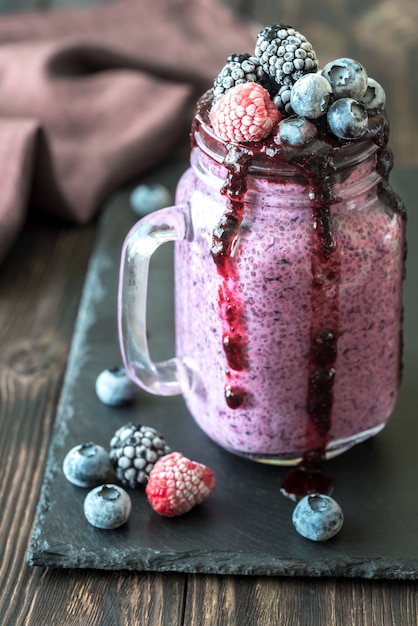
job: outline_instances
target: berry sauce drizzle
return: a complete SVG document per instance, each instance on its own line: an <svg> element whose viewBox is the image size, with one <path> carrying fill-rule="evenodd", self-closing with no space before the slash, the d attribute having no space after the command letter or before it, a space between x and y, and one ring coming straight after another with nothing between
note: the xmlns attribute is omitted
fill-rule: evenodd
<svg viewBox="0 0 418 626"><path fill-rule="evenodd" d="M311 150L311 158L301 155L290 159L309 181L311 186L311 201L313 220L311 234L311 257L312 279L311 305L312 317L310 339L310 371L306 409L309 417L307 425L306 450L298 467L287 474L281 484L282 494L296 501L310 493L323 493L329 495L333 492L333 479L320 471L325 458L328 435L331 425L334 380L336 372L335 367L338 345L338 294L340 278L340 257L337 240L334 236L330 206L337 201L332 188L332 175L335 171L335 157L338 153L338 147L325 152ZM393 164L393 153L387 146L388 138L388 123L385 115L377 115L369 119L368 138L374 142L378 148L376 160L376 171L383 177L378 186L379 199L387 205L390 210L400 215L402 220L406 221L406 210L402 201L392 188L388 180ZM400 356L398 381L400 385L402 371L402 356ZM404 266L406 258L405 245Z"/></svg>
<svg viewBox="0 0 418 626"><path fill-rule="evenodd" d="M221 193L226 199L226 210L215 227L212 236L212 256L222 280L219 290L218 298L222 325L222 344L226 359L227 366L226 375L229 380L225 386L225 399L228 406L232 409L238 409L244 402L249 393L235 384L236 373L248 368L248 360L246 350L245 323L244 308L237 289L238 279L237 265L234 259L239 240L239 233L244 215L244 206L243 199L247 190L247 175L250 162L250 156L247 150L242 150L235 146L231 146L227 157L224 163L228 171Z"/></svg>
<svg viewBox="0 0 418 626"><path fill-rule="evenodd" d="M306 401L307 422L306 427L306 450L298 467L286 475L281 486L281 493L295 501L310 493L320 493L331 494L333 490L333 481L320 470L325 454L331 422L339 325L340 253L337 240L334 234L331 211L331 205L338 201L332 190L332 175L335 171L334 150L330 148L318 158L318 154L311 150L310 154L303 154L293 159L293 163L309 181L312 218L310 243L311 255L311 315L308 389Z"/></svg>
<svg viewBox="0 0 418 626"><path fill-rule="evenodd" d="M318 160L311 157L302 159L298 166L309 180L311 188L312 225L311 230L311 271L312 277L311 304L310 353L308 390L306 408L308 416L306 437L308 453L313 450L320 451L320 455L324 453L331 424L331 418L339 326L340 251L333 230L331 211L331 203L338 201L332 190L332 175L336 170L332 149ZM310 467L309 455L305 453L304 466Z"/></svg>
<svg viewBox="0 0 418 626"><path fill-rule="evenodd" d="M308 395L306 403L308 416L306 437L308 454L304 460L304 480L312 450L321 451L314 456L323 456L330 426L335 370L334 366L337 352L338 322L339 254L332 228L330 205L337 200L332 190L332 174L335 170L331 147L327 148L324 156L318 160L316 152L309 151L298 159L294 156L294 164L310 182L312 211L311 250L312 289L311 300L312 319L310 335L311 352L310 357ZM219 292L219 302L223 331L222 343L228 367L227 375L231 377L231 370L238 372L248 367L245 345L246 339L244 329L245 311L238 293L238 271L234 256L238 245L240 229L244 215L244 200L247 189L248 170L255 153L248 148L231 146L224 162L228 172L221 192L226 198L226 208L212 234L212 255L222 280ZM235 409L242 405L246 392L228 383L225 388L225 398L229 407Z"/></svg>

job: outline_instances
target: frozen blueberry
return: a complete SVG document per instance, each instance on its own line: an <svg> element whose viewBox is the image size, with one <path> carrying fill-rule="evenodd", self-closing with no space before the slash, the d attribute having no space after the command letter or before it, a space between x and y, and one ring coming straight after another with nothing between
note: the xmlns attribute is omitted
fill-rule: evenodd
<svg viewBox="0 0 418 626"><path fill-rule="evenodd" d="M382 86L375 80L371 78L368 78L368 84L367 89L360 101L361 104L365 106L366 109L371 110L375 110L384 108L386 101L386 95L384 90Z"/></svg>
<svg viewBox="0 0 418 626"><path fill-rule="evenodd" d="M330 62L322 69L322 75L328 80L331 85L333 94L335 98L343 98L348 97L358 100L362 98L366 91L368 78L365 68L358 62L353 59L343 57Z"/></svg>
<svg viewBox="0 0 418 626"><path fill-rule="evenodd" d="M90 491L87 495L84 502L84 514L89 523L94 526L103 529L114 529L119 527L127 521L131 511L131 499L127 492L121 487L111 484L103 484Z"/></svg>
<svg viewBox="0 0 418 626"><path fill-rule="evenodd" d="M138 390L137 386L129 377L124 367L116 367L104 370L97 377L95 385L96 393L102 403L112 406L120 406L129 403L133 401Z"/></svg>
<svg viewBox="0 0 418 626"><path fill-rule="evenodd" d="M278 126L278 136L281 140L290 145L296 147L300 147L308 143L317 136L317 129L313 123L302 117L292 116L281 121Z"/></svg>
<svg viewBox="0 0 418 626"><path fill-rule="evenodd" d="M63 462L63 472L66 479L73 484L79 487L92 487L101 483L109 479L114 473L108 452L103 447L92 442L77 445L70 450L66 455Z"/></svg>
<svg viewBox="0 0 418 626"><path fill-rule="evenodd" d="M330 101L332 91L330 83L319 73L309 73L298 79L294 84L291 91L290 103L293 110L297 115L311 119L316 119L323 115L327 111Z"/></svg>
<svg viewBox="0 0 418 626"><path fill-rule="evenodd" d="M149 213L172 205L173 201L172 195L168 189L164 185L157 183L149 185L143 184L136 187L131 194L130 198L130 202L133 210L137 215L141 217Z"/></svg>
<svg viewBox="0 0 418 626"><path fill-rule="evenodd" d="M351 98L341 98L333 103L330 107L327 114L327 119L330 130L339 138L348 140L357 139L364 135L368 128L368 116L364 107L358 102Z"/></svg>
<svg viewBox="0 0 418 626"><path fill-rule="evenodd" d="M293 525L299 534L308 539L315 541L324 541L329 539L338 533L342 527L343 523L343 514L339 505L334 499L329 496L321 494L310 494L301 499L295 507L292 518Z"/></svg>

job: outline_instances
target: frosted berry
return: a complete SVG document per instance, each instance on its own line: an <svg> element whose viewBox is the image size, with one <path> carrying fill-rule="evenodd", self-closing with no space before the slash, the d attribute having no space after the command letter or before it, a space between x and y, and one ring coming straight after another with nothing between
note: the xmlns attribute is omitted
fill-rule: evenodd
<svg viewBox="0 0 418 626"><path fill-rule="evenodd" d="M368 78L366 70L359 62L352 59L343 57L330 62L322 69L322 74L329 82L332 88L334 98L352 98L358 100L363 97L367 89L367 84Z"/></svg>
<svg viewBox="0 0 418 626"><path fill-rule="evenodd" d="M267 78L258 59L246 52L241 54L233 54L228 57L226 64L219 73L214 82L213 89L213 95L215 101L227 91L238 84L249 82L256 82L263 85Z"/></svg>
<svg viewBox="0 0 418 626"><path fill-rule="evenodd" d="M291 92L291 98L290 102L292 108L297 115L312 119L316 119L325 114L329 106L331 97L332 90L329 82L319 73L311 73L300 78L293 86Z"/></svg>
<svg viewBox="0 0 418 626"><path fill-rule="evenodd" d="M158 431L151 427L142 425L136 425L130 423L118 429L115 433L110 442L110 460L115 470L117 479L124 485L133 489L146 484L148 480L149 474L156 462L162 457L171 451L164 438Z"/></svg>
<svg viewBox="0 0 418 626"><path fill-rule="evenodd" d="M107 481L113 475L113 471L108 452L103 447L92 442L88 442L73 447L66 455L63 462L63 472L66 479L73 484L79 487L92 487Z"/></svg>
<svg viewBox="0 0 418 626"><path fill-rule="evenodd" d="M294 147L300 147L308 143L317 137L318 132L316 127L313 123L302 117L293 116L283 120L279 123L277 137L279 141L282 141Z"/></svg>
<svg viewBox="0 0 418 626"><path fill-rule="evenodd" d="M116 366L110 369L106 369L101 372L96 379L95 388L97 396L102 403L112 406L120 406L129 403L133 401L138 390L137 386L129 377L126 371L123 367Z"/></svg>
<svg viewBox="0 0 418 626"><path fill-rule="evenodd" d="M110 484L103 484L90 491L87 495L84 502L84 513L86 518L90 524L98 528L105 529L114 529L120 527L128 520L132 506L130 497L125 490L116 485Z"/></svg>
<svg viewBox="0 0 418 626"><path fill-rule="evenodd" d="M303 35L290 26L279 24L274 24L266 27L258 34L255 51L256 55L259 59L263 69L279 86L286 85L290 86L303 75L312 72L316 72L318 68L318 60L312 46Z"/></svg>
<svg viewBox="0 0 418 626"><path fill-rule="evenodd" d="M383 109L385 105L386 101L386 95L384 90L382 86L375 80L371 78L368 78L367 88L365 93L361 99L360 98L360 103L368 110L376 110Z"/></svg>
<svg viewBox="0 0 418 626"><path fill-rule="evenodd" d="M368 128L368 116L364 107L355 100L350 98L341 98L333 103L330 107L327 114L327 119L330 130L340 139L350 140L357 139L364 135Z"/></svg>
<svg viewBox="0 0 418 626"><path fill-rule="evenodd" d="M151 472L146 489L148 499L153 509L160 515L170 517L181 515L191 510L195 505L199 504L212 495L216 485L215 477L212 470L204 465L190 460L178 452L173 452L157 462Z"/></svg>
<svg viewBox="0 0 418 626"><path fill-rule="evenodd" d="M220 98L213 105L209 115L211 123L216 134L225 141L234 143L259 141L270 135L273 129L280 120L281 115L270 98L268 91L257 83L249 82L237 85L229 90Z"/></svg>
<svg viewBox="0 0 418 626"><path fill-rule="evenodd" d="M279 90L275 96L273 97L273 101L275 105L282 114L289 114L294 113L290 103L291 95L291 86L283 85Z"/></svg>
<svg viewBox="0 0 418 626"><path fill-rule="evenodd" d="M157 183L149 185L143 184L137 186L132 192L130 196L130 202L134 213L140 217L152 212L173 205L173 197L170 191L164 185Z"/></svg>
<svg viewBox="0 0 418 626"><path fill-rule="evenodd" d="M324 541L329 539L336 535L341 529L343 525L343 514L339 505L334 499L329 496L321 494L310 494L301 499L295 507L292 517L292 521L295 528L299 534L308 539L315 541Z"/></svg>

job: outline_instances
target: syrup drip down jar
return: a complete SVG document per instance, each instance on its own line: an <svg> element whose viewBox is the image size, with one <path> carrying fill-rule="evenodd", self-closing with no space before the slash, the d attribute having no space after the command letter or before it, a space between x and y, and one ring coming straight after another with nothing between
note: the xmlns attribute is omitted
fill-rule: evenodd
<svg viewBox="0 0 418 626"><path fill-rule="evenodd" d="M250 459L280 464L296 464L313 453L328 459L382 430L394 408L401 375L402 296L405 250L405 217L402 203L388 184L388 154L384 140L375 141L383 131L367 135L360 141L338 145L316 138L298 149L276 141L274 136L250 146L227 143L216 136L208 120L208 94L199 102L192 130L191 165L177 184L176 206L157 211L141 219L128 234L123 248L119 292L119 324L121 348L126 369L135 382L150 393L161 395L183 394L188 410L202 430L223 448ZM151 360L147 343L146 314L148 268L153 252L165 242L175 241L175 317L176 355L171 360L156 363Z"/></svg>

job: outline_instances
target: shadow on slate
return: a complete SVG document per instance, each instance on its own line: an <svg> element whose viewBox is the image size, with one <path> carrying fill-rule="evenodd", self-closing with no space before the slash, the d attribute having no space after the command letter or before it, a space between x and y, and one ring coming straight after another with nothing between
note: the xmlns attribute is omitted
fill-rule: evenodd
<svg viewBox="0 0 418 626"><path fill-rule="evenodd" d="M328 463L326 470L335 480L334 495L343 508L346 522L340 534L326 543L315 543L298 536L290 520L294 504L280 494L279 487L287 469L253 463L225 452L203 434L190 417L181 398L159 398L140 391L135 405L116 409L102 405L95 395L94 384L99 371L121 363L116 324L116 297L121 246L126 234L135 221L127 191L113 197L102 217L97 245L88 270L46 469L35 525L27 559L31 565L82 568L145 570L237 574L364 577L369 578L418 578L418 500L415 496L418 465L416 453L418 396L418 333L414 323L418 316L417 282L418 278L418 254L410 245L405 293L405 355L404 380L394 414L381 434ZM131 491L133 509L128 524L114 531L103 531L90 526L83 516L83 501L87 491L73 486L64 479L61 468L65 453L76 444L92 440L107 447L113 432L128 421L151 425L163 432L171 448L208 465L215 471L217 486L214 496L184 516L169 519L160 517L152 511L142 490ZM151 351L156 360L174 355L172 248L167 244L157 254L151 265L149 327ZM413 206L417 169L394 171L394 185L409 207L408 240L418 237L418 218ZM176 165L160 170L158 180L173 188L182 170Z"/></svg>

